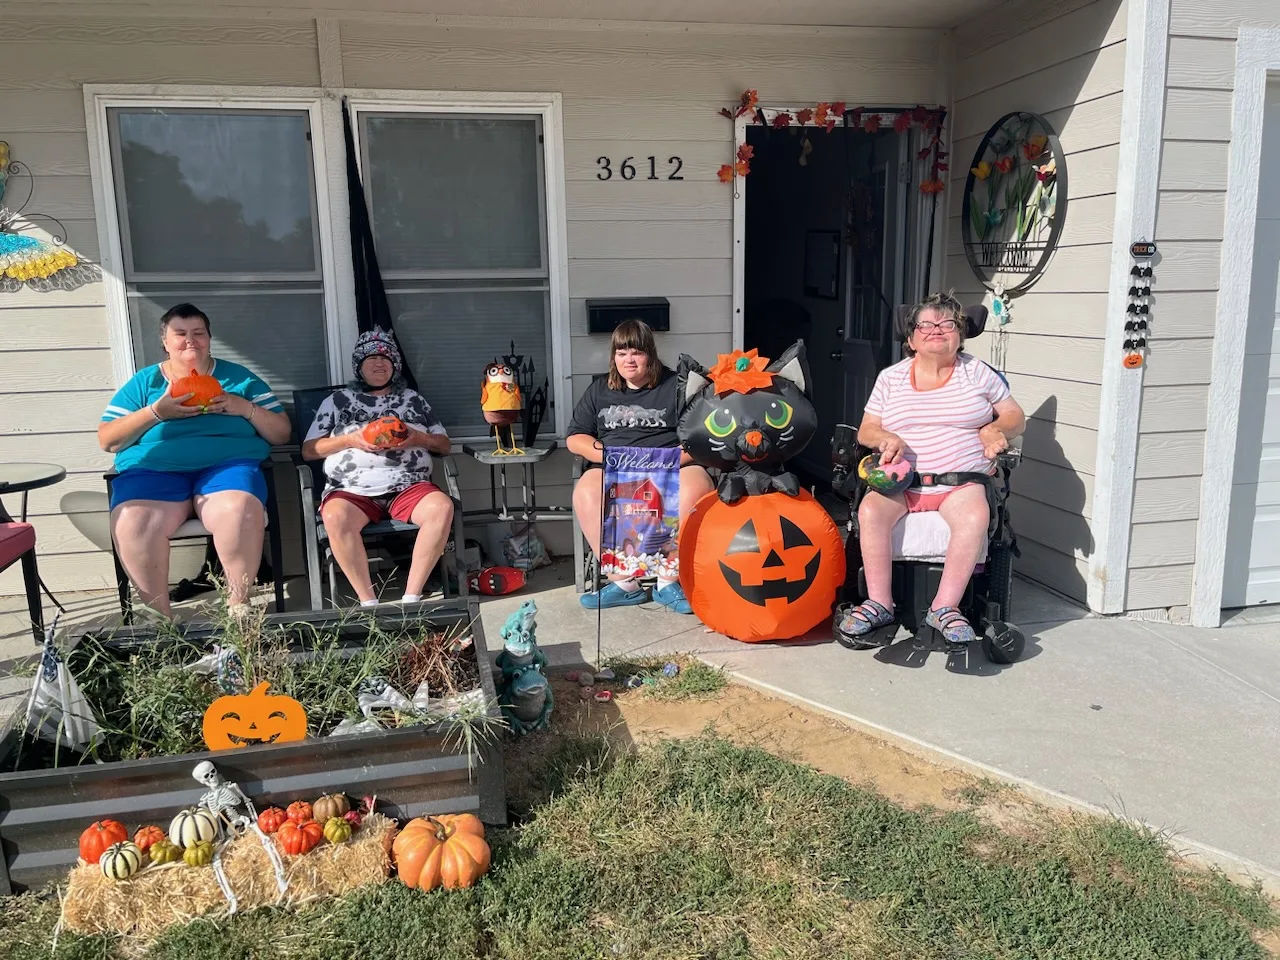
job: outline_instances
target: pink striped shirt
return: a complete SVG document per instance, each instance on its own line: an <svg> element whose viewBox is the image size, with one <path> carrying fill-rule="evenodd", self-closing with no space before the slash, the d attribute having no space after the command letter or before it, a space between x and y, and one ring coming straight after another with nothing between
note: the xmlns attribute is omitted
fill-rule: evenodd
<svg viewBox="0 0 1280 960"><path fill-rule="evenodd" d="M902 438L906 446L905 457L919 472L991 472L994 462L985 456L979 430L994 419L994 405L1010 396L1010 389L993 369L975 357L963 353L958 356L952 376L942 387L921 392L912 385L911 374L914 358L907 358L879 373L864 412L879 417L884 428Z"/></svg>

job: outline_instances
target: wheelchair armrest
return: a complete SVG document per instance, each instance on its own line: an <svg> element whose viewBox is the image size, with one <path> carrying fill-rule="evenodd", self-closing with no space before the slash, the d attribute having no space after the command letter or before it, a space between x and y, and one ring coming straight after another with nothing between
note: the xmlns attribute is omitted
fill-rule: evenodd
<svg viewBox="0 0 1280 960"><path fill-rule="evenodd" d="M462 500L458 478L459 473L456 461L451 454L437 456L444 468L446 492L458 507L462 505Z"/></svg>

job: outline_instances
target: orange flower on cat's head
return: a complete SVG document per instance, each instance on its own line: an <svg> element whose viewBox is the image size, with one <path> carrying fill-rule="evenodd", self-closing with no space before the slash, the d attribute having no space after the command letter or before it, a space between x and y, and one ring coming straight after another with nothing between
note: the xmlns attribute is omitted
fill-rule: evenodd
<svg viewBox="0 0 1280 960"><path fill-rule="evenodd" d="M708 372L708 377L714 385L716 395L721 396L731 392L746 393L753 389L770 387L775 374L766 370L770 359L758 356L758 350L754 348L749 351L737 350L729 354L719 354L717 363Z"/></svg>

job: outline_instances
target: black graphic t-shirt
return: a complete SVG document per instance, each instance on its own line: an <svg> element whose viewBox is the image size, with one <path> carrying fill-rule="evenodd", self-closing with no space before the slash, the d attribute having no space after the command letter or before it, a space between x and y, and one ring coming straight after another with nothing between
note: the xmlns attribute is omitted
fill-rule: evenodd
<svg viewBox="0 0 1280 960"><path fill-rule="evenodd" d="M678 377L675 372L664 366L656 386L637 390L625 386L619 391L609 389L606 376L596 377L576 404L568 434L584 434L596 437L607 447L635 446L640 447L675 447L680 445L676 434Z"/></svg>

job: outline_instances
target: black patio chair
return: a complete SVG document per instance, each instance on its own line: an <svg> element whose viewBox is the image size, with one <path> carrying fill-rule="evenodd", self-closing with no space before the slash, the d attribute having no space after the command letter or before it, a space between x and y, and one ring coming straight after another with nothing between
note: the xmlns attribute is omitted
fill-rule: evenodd
<svg viewBox="0 0 1280 960"><path fill-rule="evenodd" d="M306 558L311 610L322 609L327 601L332 606L336 593L339 568L328 542L329 538L319 514L319 500L325 484L322 460L304 461L300 454L293 455L299 481L303 547ZM454 503L453 526L438 568L444 594L447 599L454 590L453 578L458 596L467 595L467 573L461 568L459 545L464 543L462 505L456 464L452 457L433 455L444 475L444 489ZM295 391L293 397L296 432L299 443L304 442L321 404L339 385ZM419 529L417 525L389 519L368 525L361 531L366 547L414 540Z"/></svg>

